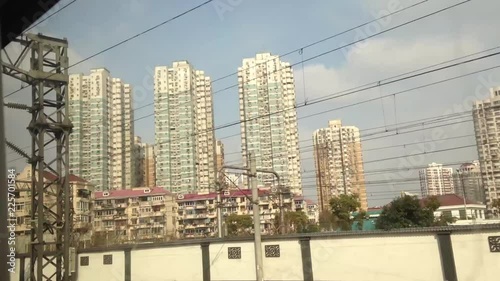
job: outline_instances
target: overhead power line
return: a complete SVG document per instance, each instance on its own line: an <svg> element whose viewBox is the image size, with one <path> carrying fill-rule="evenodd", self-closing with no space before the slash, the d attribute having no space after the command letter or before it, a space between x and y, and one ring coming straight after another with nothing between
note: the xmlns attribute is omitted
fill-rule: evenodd
<svg viewBox="0 0 500 281"><path fill-rule="evenodd" d="M395 131L395 134L385 135L377 137L367 138L360 137L353 140L350 140L346 143L351 143L360 142L365 143L371 140L389 137L422 131L443 127L459 124L472 121L470 120L460 120L456 122L437 125L436 126L420 128L415 130L407 131L402 131L402 130L414 127L425 125L438 123L442 122L453 121L457 118L456 115L458 114L451 114L447 116L453 117L455 118L447 118L445 119L437 117L440 119L426 123L427 122L420 123L416 123L412 125L403 127L398 127L392 128L385 130L368 134L366 136L374 136L389 133ZM310 152L313 151L314 144L309 145L303 145L299 147L300 153ZM240 151L234 151L229 154L225 154L225 156L234 154L242 152ZM301 161L302 160L312 159L314 157L306 158L301 157ZM429 142L434 140L428 140L421 143ZM466 116L458 116L458 118L463 118ZM449 138L449 139L454 139L458 137ZM469 112L464 112L460 114L468 113ZM369 150L363 150L361 151L371 151ZM383 148L389 148L388 146ZM474 136L473 134L469 136ZM443 138L439 140L444 140ZM405 145L410 145L409 143ZM376 149L381 149L380 147ZM313 141L312 140L307 141Z"/></svg>
<svg viewBox="0 0 500 281"><path fill-rule="evenodd" d="M397 167L393 167L381 169L371 169L365 170L364 169L363 174L367 175L368 174L392 174L395 172L407 171L416 170L420 170L425 169L429 167L428 165L417 165L415 166ZM457 161L440 163L441 165L446 166L450 166L459 165L470 162L469 158L468 160ZM309 170L307 171L303 171L302 174L316 174L317 170ZM317 176L302 176L302 180L303 179L315 178Z"/></svg>
<svg viewBox="0 0 500 281"><path fill-rule="evenodd" d="M262 75L256 75L256 77L248 80L247 82L251 82L270 74L276 73L280 71L300 65L305 62L310 61L331 53L341 50L345 48L362 42L368 39L370 39L386 33L405 26L419 21L432 16L438 14L456 7L471 1L472 0L467 0L447 7L433 12L417 18L398 25L383 31L374 34L366 37L362 39L356 40L342 46L331 49L327 51L301 61L290 65L286 67L277 68L276 70L266 73ZM213 92L213 95L239 86L239 84L235 84ZM144 119L148 117L154 116L154 113L142 116L139 120ZM140 107L143 108L155 104L152 102Z"/></svg>
<svg viewBox="0 0 500 281"><path fill-rule="evenodd" d="M433 140L425 140L425 141L409 143L398 145L391 146L375 147L377 148L363 150L358 153L363 154L366 152L380 150L386 149L406 147L420 144L424 144L435 141ZM442 141L447 140L456 139L474 136L476 136L472 134L470 135L461 136L446 138L440 139L437 141ZM305 160L314 159L314 157L303 157L305 158L301 158L301 160ZM314 150L312 149L310 150L304 152L313 152ZM394 136L396 135L392 135L390 136ZM313 147L312 145L311 148Z"/></svg>
<svg viewBox="0 0 500 281"><path fill-rule="evenodd" d="M396 129L396 133L394 134L381 136L379 137L369 139L361 140L362 144L363 142L365 143L371 140L377 139L397 136L403 134L433 129L449 126L458 124L466 122L470 122L470 120L464 120L466 121L462 121L444 124L439 125L420 129L406 132L405 131L401 132ZM303 149L308 148L308 150L303 150L299 152L301 153L312 152L315 150L313 149L309 149L314 147L314 145L307 145L300 148ZM301 161L306 160L314 159L314 156L310 157L301 157L300 159ZM239 163L239 161L230 161L226 163L228 164L232 164ZM377 133L373 133L370 135L380 134L384 134L387 132L385 131ZM423 141L420 143L428 143L436 140L428 140L427 141ZM450 137L452 138L447 138L450 139L455 139L460 137ZM357 142L360 140L355 140L351 143ZM417 144L420 142L415 142L412 144ZM447 140L445 139L439 139L439 141L443 140ZM358 153L362 153L365 151L361 151ZM471 135L469 136L473 136L475 135ZM386 148L388 147L383 147Z"/></svg>
<svg viewBox="0 0 500 281"><path fill-rule="evenodd" d="M258 116L216 127L215 130L227 128L243 123L260 119L261 118L267 117L290 110L295 110L301 108L328 101L337 98L357 93L385 85L410 79L420 75L411 75L413 76L401 78L385 83L353 91L337 96L333 96L305 104L299 105L289 108L266 114ZM420 86L389 94L381 97L377 97L352 104L346 105L320 112L304 116L298 117L297 120L304 119L330 112L336 110L342 109L370 102L392 96L394 96L428 87L444 83L450 81L462 78L482 72L492 70L500 67L500 65L465 74L431 83L424 84ZM494 55L499 55L500 51L496 53L470 60L465 63L469 63L482 59L488 58ZM462 64L466 64L464 63L456 64L433 71L427 71L425 74L446 69L450 67L455 67Z"/></svg>
<svg viewBox="0 0 500 281"><path fill-rule="evenodd" d="M21 35L24 34L25 34L30 30L34 28L47 20L53 16L67 8L69 6L76 2L78 0L72 0L72 1L68 3L62 7L58 10L44 18L44 19L40 21L28 28L24 31L23 31Z"/></svg>
<svg viewBox="0 0 500 281"><path fill-rule="evenodd" d="M290 65L289 67L300 65L304 62L307 62L318 58L334 52L338 51L350 46L360 43L364 41L378 36L411 24L430 17L443 12L464 4L473 0L466 0L446 7L425 15L417 18L395 26L379 32L368 36L362 39L360 39L344 45L324 52L313 56L296 63ZM239 86L239 84L235 84L224 88L213 93L214 95L220 92L222 92ZM289 68L287 67L285 68L280 68L270 72L267 75L275 73L284 69ZM258 79L262 77L257 76L257 77L248 80L247 82L253 81Z"/></svg>
<svg viewBox="0 0 500 281"><path fill-rule="evenodd" d="M424 0L411 5L380 17L358 25L347 29L338 33L329 36L295 49L280 55L277 55L280 59L290 55L314 46L321 43L348 33L357 29L368 25L378 21L392 16L402 12L418 6L429 1L430 0ZM238 72L235 72L228 74L221 77L213 80L212 83L215 83L238 74ZM264 64L273 60L275 60L271 59L263 62L253 67L255 67L261 64Z"/></svg>
<svg viewBox="0 0 500 281"><path fill-rule="evenodd" d="M123 40L108 47L73 64L66 69L69 69L91 59L95 57L111 50L130 41L139 37L153 30L158 28L179 18L204 6L215 0L208 0L204 2L177 15L156 25ZM30 85L23 86L19 89L9 94L4 97L5 98L9 97L22 90L30 86ZM52 73L43 79L47 79L56 74L57 73Z"/></svg>

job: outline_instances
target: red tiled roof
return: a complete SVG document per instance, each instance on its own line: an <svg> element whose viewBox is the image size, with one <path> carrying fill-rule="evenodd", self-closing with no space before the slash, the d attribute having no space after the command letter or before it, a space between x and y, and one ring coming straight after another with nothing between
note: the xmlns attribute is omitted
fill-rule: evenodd
<svg viewBox="0 0 500 281"><path fill-rule="evenodd" d="M314 205L317 203L313 201L314 200L309 199L305 199L306 203L309 205Z"/></svg>
<svg viewBox="0 0 500 281"><path fill-rule="evenodd" d="M194 193L190 194L183 194L184 199L177 199L177 201L197 201L211 199L216 199L216 195L215 191L210 193L206 194L198 194ZM250 189L243 189L241 190L230 190L230 195L227 195L221 194L222 199L223 198L239 197L243 197L247 196L251 198L252 194ZM269 193L268 191L259 189L259 196L263 196Z"/></svg>
<svg viewBox="0 0 500 281"><path fill-rule="evenodd" d="M463 197L461 197L455 194L445 194L447 195L442 195L436 196L439 202L441 207L452 206L464 205L464 201ZM469 200L466 200L467 205L468 204L482 204L480 203ZM423 198L419 200L422 205L425 202L426 198Z"/></svg>
<svg viewBox="0 0 500 281"><path fill-rule="evenodd" d="M144 193L144 189L132 189L118 190L114 190L108 191L109 195L110 196L103 196L103 191L101 191L95 192L95 198L96 200L101 199L113 199L122 198L139 197L143 196L160 195L164 195L171 194L170 192L160 187L156 187L154 188L150 188L150 192L148 193Z"/></svg>

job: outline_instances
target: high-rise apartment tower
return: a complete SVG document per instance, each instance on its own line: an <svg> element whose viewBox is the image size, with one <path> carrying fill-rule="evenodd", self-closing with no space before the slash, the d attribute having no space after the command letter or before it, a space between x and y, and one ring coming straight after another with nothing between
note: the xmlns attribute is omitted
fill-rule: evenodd
<svg viewBox="0 0 500 281"><path fill-rule="evenodd" d="M367 210L367 202L361 143L359 129L353 126L342 126L341 120L331 120L328 127L316 130L313 135L314 155L316 171L316 178L318 205L321 211L330 210L329 202L331 198L343 194L358 194L361 205L361 209Z"/></svg>
<svg viewBox="0 0 500 281"><path fill-rule="evenodd" d="M90 182L95 185L96 190L121 189L130 189L135 181L133 170L134 165L132 156L134 125L133 127L132 89L130 85L124 83L119 79L111 77L109 72L106 68L92 69L90 75L76 74L70 75L69 84L69 106L70 117L74 127L70 139L70 172Z"/></svg>
<svg viewBox="0 0 500 281"><path fill-rule="evenodd" d="M488 208L492 208L493 200L500 199L500 147L499 143L500 127L500 87L490 89L490 98L475 103L473 107L473 116L477 148L479 157L482 181L485 192L485 197Z"/></svg>
<svg viewBox="0 0 500 281"><path fill-rule="evenodd" d="M155 129L156 163L156 184L173 192L190 193L203 190L215 189L216 166L213 111L211 82L209 77L205 76L203 71L196 70L186 61L173 62L173 67L161 66L155 68Z"/></svg>
<svg viewBox="0 0 500 281"><path fill-rule="evenodd" d="M453 177L453 169L444 167L440 164L432 163L427 166L429 167L419 171L420 184L421 188L422 197L450 194L454 194L455 192Z"/></svg>
<svg viewBox="0 0 500 281"><path fill-rule="evenodd" d="M247 156L249 152L254 153L257 169L273 170L278 173L282 184L292 192L298 194L302 193L297 121L295 106L295 94L293 73L289 63L280 61L279 56L274 56L269 53L262 53L253 58L244 59L242 66L238 68L239 94L242 148L243 163L248 164ZM277 184L276 180L272 174L258 173L258 180L260 185Z"/></svg>

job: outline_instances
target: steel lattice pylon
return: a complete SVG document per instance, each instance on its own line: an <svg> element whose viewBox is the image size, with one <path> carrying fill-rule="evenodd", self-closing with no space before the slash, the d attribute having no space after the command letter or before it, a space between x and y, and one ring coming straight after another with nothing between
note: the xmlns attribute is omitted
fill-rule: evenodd
<svg viewBox="0 0 500 281"><path fill-rule="evenodd" d="M30 271L29 280L36 281L51 281L70 280L70 247L72 223L64 223L72 221L72 199L69 181L69 137L72 127L68 113L68 106L67 87L69 78L68 73L68 41L45 36L40 34L26 34L25 36L14 41L22 46L22 51L14 61L6 51L6 58L2 64L2 72L30 85L32 89L32 105L12 104L5 104L7 107L26 110L30 113L32 118L28 127L32 140L32 146L31 157L11 143L7 142L8 146L27 158L32 167L31 186L31 218ZM49 145L56 145L56 156L50 160L45 153L45 148ZM29 70L22 70L22 64L29 55ZM55 269L50 268L52 264Z"/></svg>

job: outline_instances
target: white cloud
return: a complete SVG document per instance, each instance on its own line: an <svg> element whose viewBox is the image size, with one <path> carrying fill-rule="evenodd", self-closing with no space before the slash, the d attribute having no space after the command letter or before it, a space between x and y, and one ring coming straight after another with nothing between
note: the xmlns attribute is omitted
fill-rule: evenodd
<svg viewBox="0 0 500 281"><path fill-rule="evenodd" d="M297 99L303 101L304 85L303 72L305 73L306 95L308 99L314 99L363 85L367 83L374 82L444 61L485 49L481 43L473 39L464 38L459 42L442 38L427 38L411 41L399 40L391 38L387 39L375 39L366 42L363 48L349 50L346 63L340 66L329 68L322 64L311 64L302 69L295 71L295 76ZM358 95L351 95L350 99L358 99L360 95L366 96L365 92Z"/></svg>

